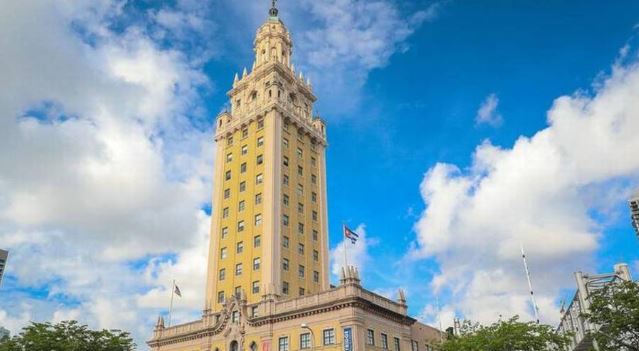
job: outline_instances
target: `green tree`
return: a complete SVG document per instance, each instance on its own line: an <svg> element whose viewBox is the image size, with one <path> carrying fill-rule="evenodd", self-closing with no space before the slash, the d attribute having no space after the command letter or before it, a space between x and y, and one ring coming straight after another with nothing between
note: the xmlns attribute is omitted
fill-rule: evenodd
<svg viewBox="0 0 639 351"><path fill-rule="evenodd" d="M551 326L529 322L523 322L519 321L519 317L516 316L508 320L496 322L489 326L485 326L471 323L467 321L463 323L459 336L452 336L447 339L442 346L442 351L529 351L562 350L568 341L568 337L558 334Z"/></svg>
<svg viewBox="0 0 639 351"><path fill-rule="evenodd" d="M639 351L639 285L634 282L626 282L619 284L611 284L590 294L590 311L582 316L592 323L601 327L596 331L590 334L596 341L601 351Z"/></svg>
<svg viewBox="0 0 639 351"><path fill-rule="evenodd" d="M98 331L90 330L87 326L78 324L76 321L65 321L57 324L45 323L34 323L24 328L20 334L13 337L0 340L0 351L49 351L53 350L60 351L131 351L135 349L135 345L130 337L129 333L118 330L102 330Z"/></svg>

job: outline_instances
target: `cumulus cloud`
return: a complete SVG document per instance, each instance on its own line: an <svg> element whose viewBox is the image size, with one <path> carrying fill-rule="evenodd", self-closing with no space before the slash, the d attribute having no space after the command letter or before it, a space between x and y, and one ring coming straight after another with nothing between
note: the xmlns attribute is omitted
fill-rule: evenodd
<svg viewBox="0 0 639 351"><path fill-rule="evenodd" d="M112 25L122 13L123 2L103 0L94 2L74 1L24 1L7 3L0 16L0 31L4 33L0 45L0 75L4 76L0 90L0 244L11 251L10 262L0 304L0 323L16 332L30 320L56 320L75 318L99 328L121 328L131 331L140 345L148 336L158 312L166 308L159 297L173 278L184 281L184 300L176 304L178 321L202 309L205 277L202 248L206 248L208 215L201 209L210 198L213 146L209 139L211 128L202 123L200 92L210 88L209 80L202 72L201 62L184 52L161 43L137 23L115 30Z"/></svg>
<svg viewBox="0 0 639 351"><path fill-rule="evenodd" d="M503 122L503 118L501 114L497 111L499 100L496 94L492 93L486 97L486 98L481 104L477 112L475 119L476 124L487 124L496 127L500 126Z"/></svg>
<svg viewBox="0 0 639 351"><path fill-rule="evenodd" d="M452 296L450 303L443 307L466 317L482 321L494 320L500 315L518 314L532 319L532 312L519 247L525 245L543 321L553 323L558 320L557 300L561 289L573 287L572 272L578 270L594 270L592 261L605 225L596 220L596 215L616 204L624 202L630 191L627 185L639 182L639 137L639 63L635 56L633 62L613 65L611 72L595 82L592 94L580 91L572 95L557 98L548 112L548 126L529 137L522 136L509 148L496 146L487 141L478 146L473 155L472 167L464 170L450 164L437 164L426 173L420 188L426 207L415 227L418 244L411 254L415 259L434 258L440 265L441 273L435 280L435 287L448 290Z"/></svg>

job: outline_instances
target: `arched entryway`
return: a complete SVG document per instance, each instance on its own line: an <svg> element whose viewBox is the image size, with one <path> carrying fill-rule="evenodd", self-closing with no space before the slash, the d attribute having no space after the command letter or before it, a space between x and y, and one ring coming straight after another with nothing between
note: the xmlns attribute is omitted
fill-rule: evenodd
<svg viewBox="0 0 639 351"><path fill-rule="evenodd" d="M230 343L230 347L229 350L232 351L239 351L239 346L238 342L234 340Z"/></svg>

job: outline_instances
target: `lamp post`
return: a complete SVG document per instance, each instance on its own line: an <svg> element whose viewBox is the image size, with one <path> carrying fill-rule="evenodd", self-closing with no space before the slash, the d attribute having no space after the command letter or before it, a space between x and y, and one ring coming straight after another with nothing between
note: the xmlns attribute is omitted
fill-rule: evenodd
<svg viewBox="0 0 639 351"><path fill-rule="evenodd" d="M315 343L314 339L315 339L313 330L305 323L304 323L299 326L303 329L305 329L309 331L311 335L311 348L309 349L313 350L314 348Z"/></svg>

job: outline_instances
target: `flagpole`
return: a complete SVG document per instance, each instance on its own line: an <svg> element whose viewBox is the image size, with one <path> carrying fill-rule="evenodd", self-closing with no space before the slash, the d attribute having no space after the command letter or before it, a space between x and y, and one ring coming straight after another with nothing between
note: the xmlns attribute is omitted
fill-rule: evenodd
<svg viewBox="0 0 639 351"><path fill-rule="evenodd" d="M528 284L531 298L532 306L533 304L534 314L536 319L536 323L539 324L540 322L539 311L535 298L532 285L530 273L527 262L523 244L521 244L521 252L524 266Z"/></svg>
<svg viewBox="0 0 639 351"><path fill-rule="evenodd" d="M348 245L346 241L347 238L345 234L346 232L346 226L347 225L343 224L343 234L344 240L343 238L344 246L344 251L345 265L345 269L348 270L348 255L347 251L348 249Z"/></svg>
<svg viewBox="0 0 639 351"><path fill-rule="evenodd" d="M172 316L173 301L175 289L175 280L173 280L171 291L170 309L169 310L169 321L168 325L169 327L171 326Z"/></svg>

